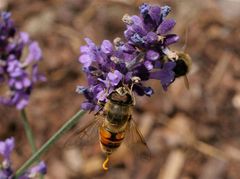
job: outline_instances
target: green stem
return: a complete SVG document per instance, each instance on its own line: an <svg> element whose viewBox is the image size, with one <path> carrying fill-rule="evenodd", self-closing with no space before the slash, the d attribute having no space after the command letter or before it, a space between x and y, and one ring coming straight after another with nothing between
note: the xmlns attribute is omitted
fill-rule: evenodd
<svg viewBox="0 0 240 179"><path fill-rule="evenodd" d="M36 144L35 141L32 130L31 129L28 118L26 112L26 110L24 109L20 111L21 116L23 123L25 131L27 138L32 150L32 154L34 154L37 150ZM41 176L38 178L42 179L44 178L43 175L39 175ZM37 158L37 162L41 161L39 160L41 159Z"/></svg>
<svg viewBox="0 0 240 179"><path fill-rule="evenodd" d="M37 150L35 143L33 134L29 123L28 120L25 109L21 110L20 112L23 123L25 131L27 138L32 150L32 153L35 153Z"/></svg>
<svg viewBox="0 0 240 179"><path fill-rule="evenodd" d="M81 117L85 114L85 111L81 110L80 110L59 129L46 143L42 145L42 147L27 160L16 172L15 178L18 178L23 172L27 170L29 166L30 166L45 152L59 139L62 135L78 122Z"/></svg>

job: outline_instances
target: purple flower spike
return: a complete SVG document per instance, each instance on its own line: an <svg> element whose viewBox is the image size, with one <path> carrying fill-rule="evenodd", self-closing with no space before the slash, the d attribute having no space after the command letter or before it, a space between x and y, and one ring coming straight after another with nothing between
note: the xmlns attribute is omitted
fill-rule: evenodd
<svg viewBox="0 0 240 179"><path fill-rule="evenodd" d="M29 97L33 89L34 84L39 81L44 81L45 77L39 73L38 68L38 64L42 57L42 53L40 48L37 42L31 41L28 34L24 32L17 32L15 28L14 24L10 17L11 17L11 13L2 12L0 15L0 63L0 85L6 86L9 90L5 93L10 95L6 96L0 96L0 103L6 105L11 106L15 106L16 108L21 110L27 106L29 99ZM22 55L25 49L27 49L28 53L24 59Z"/></svg>
<svg viewBox="0 0 240 179"><path fill-rule="evenodd" d="M1 164L0 162L0 179L12 179L14 175L14 172L11 165L12 163L10 159L10 156L13 150L15 145L15 141L13 137L9 138L4 141L0 141L0 156L1 154L3 156L3 160ZM44 162L40 162L39 164L31 168L18 178L21 179L31 179L35 178L40 174L45 175L47 172L47 168L45 163Z"/></svg>
<svg viewBox="0 0 240 179"><path fill-rule="evenodd" d="M171 10L169 6L164 6L162 7L145 3L139 7L140 12L140 16L134 15L124 15L122 19L126 26L124 31L125 41L117 37L114 41L114 45L108 40L104 40L100 46L95 45L90 39L85 39L87 44L87 45L80 47L81 54L79 60L83 67L83 72L87 75L88 85L87 87L78 87L76 92L83 94L87 100L82 103L82 109L92 111L96 111L102 108L99 102L104 103L108 100L108 95L119 87L124 85L140 96L151 96L153 92L152 88L144 86L143 83L151 79L156 79L160 81L164 90L174 81L175 77L174 69L176 62L172 60L178 58L170 58L169 56L176 53L170 50L169 45L177 42L179 38L176 34L168 34L174 27L176 23L174 19L166 19Z"/></svg>

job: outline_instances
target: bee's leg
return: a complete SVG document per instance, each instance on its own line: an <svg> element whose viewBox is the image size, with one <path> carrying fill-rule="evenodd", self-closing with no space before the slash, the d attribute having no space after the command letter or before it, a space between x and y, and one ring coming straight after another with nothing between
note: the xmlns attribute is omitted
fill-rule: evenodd
<svg viewBox="0 0 240 179"><path fill-rule="evenodd" d="M102 166L105 171L109 170L108 169L107 165L109 161L109 154L107 154L106 157L105 161L104 161Z"/></svg>

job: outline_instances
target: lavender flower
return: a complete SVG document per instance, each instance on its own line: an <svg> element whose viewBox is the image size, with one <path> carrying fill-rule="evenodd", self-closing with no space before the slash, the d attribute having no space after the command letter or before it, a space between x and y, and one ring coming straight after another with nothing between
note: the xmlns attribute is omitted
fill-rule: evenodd
<svg viewBox="0 0 240 179"><path fill-rule="evenodd" d="M41 60L42 56L41 50L37 42L31 41L27 33L22 32L18 33L11 18L11 14L7 12L1 12L0 15L0 86L9 88L5 95L1 93L0 99L0 103L5 105L14 106L20 110L24 108L28 104L29 98L33 88L34 84L38 81L44 81L45 77L38 72L38 64ZM24 56L24 51L27 50L27 55Z"/></svg>
<svg viewBox="0 0 240 179"><path fill-rule="evenodd" d="M151 96L154 92L151 87L145 86L145 82L151 79L159 80L164 90L167 90L168 86L173 82L176 76L174 71L176 64L175 56L172 54L176 54L170 50L169 45L177 42L179 38L176 34L169 33L177 23L172 19L166 19L171 10L169 6L163 6L163 7L146 4L140 5L140 16L134 15L132 16L124 15L123 20L126 25L126 29L124 33L126 41L116 38L113 44L109 40L104 40L100 46L95 45L89 38L85 38L87 45L80 47L81 54L78 61L83 65L83 70L88 78L88 87L79 86L76 92L83 94L87 100L82 103L82 108L85 110L95 111L100 109L102 103L106 102L108 95L119 86L126 85L139 95ZM138 79L137 82L133 79Z"/></svg>
<svg viewBox="0 0 240 179"><path fill-rule="evenodd" d="M12 162L11 164L10 156L14 148L15 144L14 138L13 137L9 138L4 141L0 141L0 155L2 155L3 159L3 160L0 164L0 179L12 179L14 175L14 173L11 167ZM39 164L31 168L18 178L21 179L29 179L34 178L40 174L44 175L45 173L46 175L46 165L44 162L40 162Z"/></svg>
<svg viewBox="0 0 240 179"><path fill-rule="evenodd" d="M177 35L173 34L168 34L173 28L175 25L175 20L171 19L166 19L166 17L169 13L171 9L170 8L169 6L165 6L161 7L157 6L152 6L148 4L145 3L139 7L141 16L135 16L137 15L132 16L126 15L123 18L123 20L127 26L127 28L124 33L126 39L139 48L144 49L153 49L156 51L158 51L167 46L171 44L176 42L179 38Z"/></svg>

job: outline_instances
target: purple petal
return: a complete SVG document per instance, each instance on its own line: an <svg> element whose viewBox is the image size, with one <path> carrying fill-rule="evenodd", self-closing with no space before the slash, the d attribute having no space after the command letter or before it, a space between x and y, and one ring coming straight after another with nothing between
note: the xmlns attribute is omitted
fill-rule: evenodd
<svg viewBox="0 0 240 179"><path fill-rule="evenodd" d="M15 87L18 91L19 90L23 89L23 85L21 81L16 81L15 83Z"/></svg>
<svg viewBox="0 0 240 179"><path fill-rule="evenodd" d="M97 92L96 98L100 101L105 101L107 98L107 93L103 90L101 91L98 93Z"/></svg>
<svg viewBox="0 0 240 179"><path fill-rule="evenodd" d="M165 63L162 70L153 72L150 73L150 78L152 79L156 79L160 80L162 85L165 91L169 85L174 81L175 77L175 72L174 74L173 70L176 64L175 62L168 61L170 62Z"/></svg>
<svg viewBox="0 0 240 179"><path fill-rule="evenodd" d="M153 69L153 66L151 62L149 61L145 61L144 64L145 66L149 71Z"/></svg>
<svg viewBox="0 0 240 179"><path fill-rule="evenodd" d="M10 155L13 150L15 145L15 141L13 137L7 139L4 141L0 141L0 153L4 158L4 159L8 160L10 159Z"/></svg>
<svg viewBox="0 0 240 179"><path fill-rule="evenodd" d="M83 64L83 67L87 67L86 68L90 66L92 62L92 60L90 56L86 54L84 54L79 57L79 62Z"/></svg>
<svg viewBox="0 0 240 179"><path fill-rule="evenodd" d="M26 59L25 60L24 64L22 65L27 65L33 62L35 62L39 61L42 57L42 52L37 42L32 42L29 47L29 53Z"/></svg>
<svg viewBox="0 0 240 179"><path fill-rule="evenodd" d="M164 41L164 45L167 46L177 42L179 40L179 36L174 34L169 34L167 35L166 36Z"/></svg>
<svg viewBox="0 0 240 179"><path fill-rule="evenodd" d="M177 22L173 19L165 19L159 26L157 30L157 33L162 35L167 33L172 30L176 23Z"/></svg>
<svg viewBox="0 0 240 179"><path fill-rule="evenodd" d="M24 32L20 32L19 35L20 33L20 38L24 44L27 44L30 40L28 33Z"/></svg>
<svg viewBox="0 0 240 179"><path fill-rule="evenodd" d="M28 175L29 177L33 177L37 175L38 174L42 174L43 175L47 173L47 169L46 165L42 160L38 165L31 168Z"/></svg>
<svg viewBox="0 0 240 179"><path fill-rule="evenodd" d="M142 20L139 16L135 15L131 16L131 19L134 25L141 26L143 26L143 24Z"/></svg>
<svg viewBox="0 0 240 179"><path fill-rule="evenodd" d="M97 48L95 44L91 39L87 38L83 39L85 40L88 46L92 49L96 49Z"/></svg>
<svg viewBox="0 0 240 179"><path fill-rule="evenodd" d="M111 85L114 86L118 85L118 84L122 79L123 75L117 70L113 71L115 72L109 72L107 76L108 80L109 80Z"/></svg>
<svg viewBox="0 0 240 179"><path fill-rule="evenodd" d="M43 82L47 81L47 79L43 74L39 73L38 66L37 64L34 64L32 68L32 82L35 83L38 81L42 81Z"/></svg>
<svg viewBox="0 0 240 179"><path fill-rule="evenodd" d="M23 86L26 87L30 87L31 85L32 84L30 79L26 77L26 78L23 79Z"/></svg>
<svg viewBox="0 0 240 179"><path fill-rule="evenodd" d="M80 52L83 53L90 53L90 50L88 46L81 46L80 48Z"/></svg>
<svg viewBox="0 0 240 179"><path fill-rule="evenodd" d="M146 54L146 58L147 60L156 61L159 57L159 53L155 51L151 50L148 50Z"/></svg>
<svg viewBox="0 0 240 179"><path fill-rule="evenodd" d="M23 94L20 96L19 97L17 100L16 107L19 111L20 110L24 109L27 105L29 101L29 95Z"/></svg>
<svg viewBox="0 0 240 179"><path fill-rule="evenodd" d="M124 37L125 35L126 39L129 39L133 36L135 32L134 33L133 29L129 29L128 27L128 29L124 31Z"/></svg>
<svg viewBox="0 0 240 179"><path fill-rule="evenodd" d="M104 40L102 43L101 47L101 51L107 54L109 54L113 52L113 47L112 43L108 40Z"/></svg>
<svg viewBox="0 0 240 179"><path fill-rule="evenodd" d="M90 111L94 109L95 107L95 105L89 102L84 102L81 104L81 108L84 110L90 110Z"/></svg>
<svg viewBox="0 0 240 179"><path fill-rule="evenodd" d="M158 6L151 6L149 12L149 14L153 21L154 20L158 26L159 22L160 24L161 18L161 8Z"/></svg>
<svg viewBox="0 0 240 179"><path fill-rule="evenodd" d="M158 35L157 34L153 32L149 32L144 38L144 40L150 44L156 43L158 39Z"/></svg>

